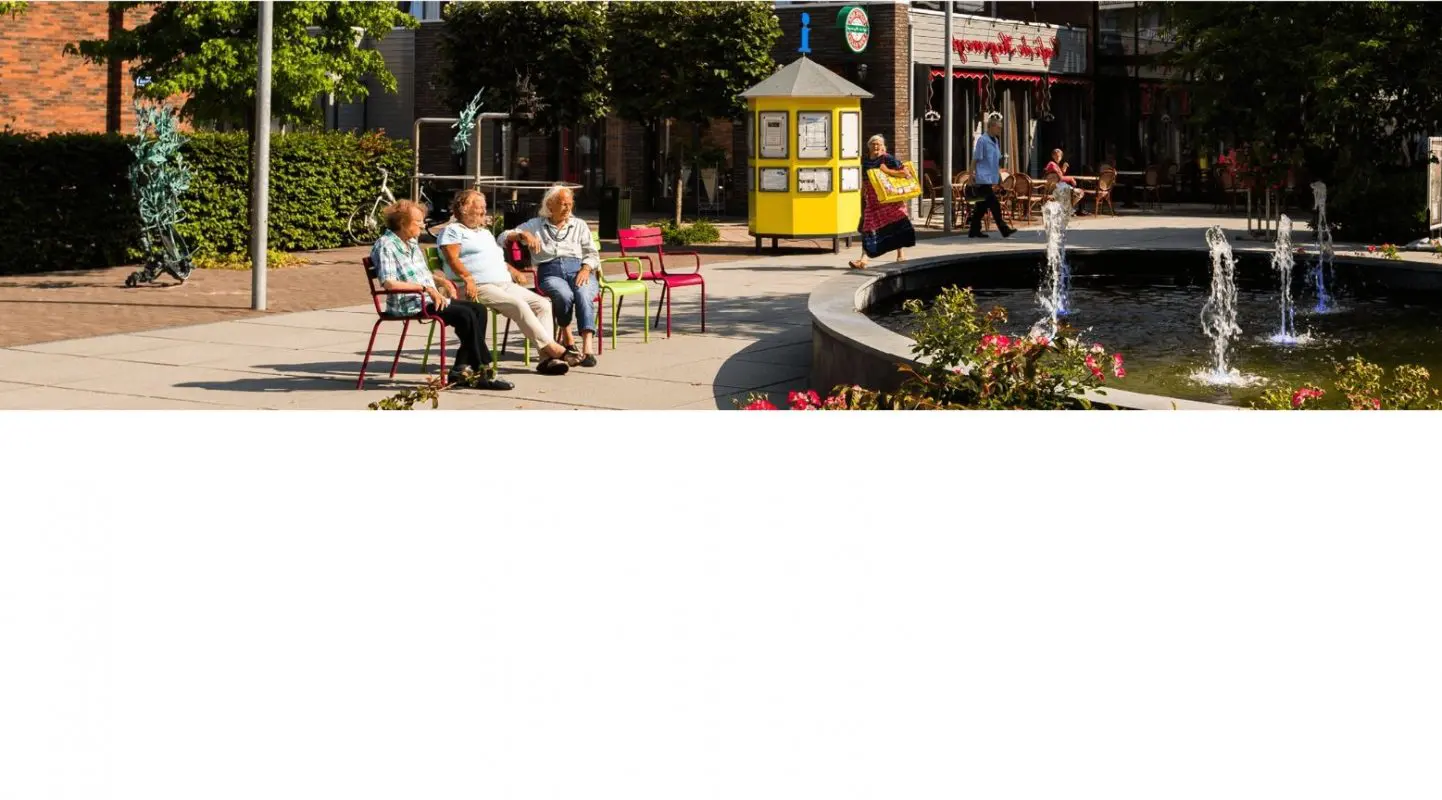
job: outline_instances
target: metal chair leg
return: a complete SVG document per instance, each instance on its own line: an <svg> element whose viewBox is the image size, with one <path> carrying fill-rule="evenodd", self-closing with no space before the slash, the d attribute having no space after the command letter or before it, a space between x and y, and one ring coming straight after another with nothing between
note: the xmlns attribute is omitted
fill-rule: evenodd
<svg viewBox="0 0 1442 800"><path fill-rule="evenodd" d="M403 329L390 373L390 377L394 379L397 369L400 356L403 349L406 336L410 320L406 320L403 325Z"/></svg>
<svg viewBox="0 0 1442 800"><path fill-rule="evenodd" d="M439 360L440 380L443 387L445 386L447 380L446 355L447 350L446 335L446 326L441 325L440 350L438 360Z"/></svg>
<svg viewBox="0 0 1442 800"><path fill-rule="evenodd" d="M428 365L429 354L435 337L437 323L433 321L431 324L426 346L425 352L423 356L422 369L425 370Z"/></svg>
<svg viewBox="0 0 1442 800"><path fill-rule="evenodd" d="M624 297L617 297L613 292L611 295L611 301L612 323L611 333L613 350L617 348L617 339L618 317L621 304L624 302Z"/></svg>
<svg viewBox="0 0 1442 800"><path fill-rule="evenodd" d="M378 319L374 325L368 344L367 348L356 387L357 390L362 389L365 376L379 327L383 320Z"/></svg>

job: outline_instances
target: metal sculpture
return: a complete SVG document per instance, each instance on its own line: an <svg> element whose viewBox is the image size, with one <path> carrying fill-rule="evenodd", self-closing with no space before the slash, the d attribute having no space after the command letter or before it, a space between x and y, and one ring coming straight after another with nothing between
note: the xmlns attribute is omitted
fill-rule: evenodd
<svg viewBox="0 0 1442 800"><path fill-rule="evenodd" d="M459 118L453 127L457 130L450 147L451 151L458 155L467 152L471 144L476 125L476 118L481 108L481 101L485 88L477 92L473 99L460 114Z"/></svg>
<svg viewBox="0 0 1442 800"><path fill-rule="evenodd" d="M136 102L135 107L137 122L135 143L129 146L135 158L128 172L141 220L141 239L145 254L144 267L127 277L125 285L129 287L155 282L163 271L183 283L193 270L191 251L175 226L185 218L180 198L190 186L191 174L180 151L186 141L178 131L178 113L164 104L149 106Z"/></svg>

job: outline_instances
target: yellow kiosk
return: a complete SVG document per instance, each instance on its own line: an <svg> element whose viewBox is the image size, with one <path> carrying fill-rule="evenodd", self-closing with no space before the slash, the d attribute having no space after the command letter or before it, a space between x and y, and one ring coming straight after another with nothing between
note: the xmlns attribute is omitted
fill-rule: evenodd
<svg viewBox="0 0 1442 800"><path fill-rule="evenodd" d="M748 101L748 164L749 178L748 229L759 253L763 238L770 238L774 250L778 239L832 238L833 252L840 252L840 239L856 236L862 208L862 158L863 146L860 101L873 95L804 56L742 94Z"/></svg>

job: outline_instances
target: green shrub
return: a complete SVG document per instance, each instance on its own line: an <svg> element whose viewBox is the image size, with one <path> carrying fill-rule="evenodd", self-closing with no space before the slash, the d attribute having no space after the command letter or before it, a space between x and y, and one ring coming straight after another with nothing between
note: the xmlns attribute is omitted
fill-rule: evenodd
<svg viewBox="0 0 1442 800"><path fill-rule="evenodd" d="M700 220L690 223L684 223L679 228L668 220L663 220L656 223L661 230L665 244L673 246L682 246L695 244L712 243L720 240L719 231L713 223L707 220Z"/></svg>
<svg viewBox="0 0 1442 800"><path fill-rule="evenodd" d="M20 134L0 130L0 227L9 233L0 262L0 273L26 273L78 267L96 267L130 263L128 252L139 244L139 221L127 174L131 157L124 138L117 135L55 134L44 137Z"/></svg>
<svg viewBox="0 0 1442 800"><path fill-rule="evenodd" d="M139 224L127 175L131 157L124 136L88 134L20 134L0 131L0 225L25 235L14 237L0 266L0 272L35 272L106 267L139 260ZM378 134L292 133L271 138L269 245L279 251L333 248L345 245L349 215L364 203L367 209L380 190L379 166L390 170L390 189L398 196L408 195L412 155L408 144ZM177 227L197 257L246 252L248 245L249 154L244 133L194 133L182 152L193 177L183 201L186 219Z"/></svg>
<svg viewBox="0 0 1442 800"><path fill-rule="evenodd" d="M1328 219L1336 228L1335 236L1339 241L1356 242L1407 242L1424 236L1426 231L1426 175L1424 170L1377 169L1373 170L1354 170L1329 182Z"/></svg>

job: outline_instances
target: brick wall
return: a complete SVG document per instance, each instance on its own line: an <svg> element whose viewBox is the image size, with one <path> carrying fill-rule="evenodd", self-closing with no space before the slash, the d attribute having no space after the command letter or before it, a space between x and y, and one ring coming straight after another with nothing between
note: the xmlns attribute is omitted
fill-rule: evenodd
<svg viewBox="0 0 1442 800"><path fill-rule="evenodd" d="M113 79L120 84L112 91L112 79L104 65L89 65L77 56L63 55L64 45L84 39L105 39L110 29L106 3L57 1L32 3L19 17L0 19L0 126L8 125L18 130L41 132L105 132L108 104L113 110L117 100L122 131L133 131L134 119L131 107L134 86L126 64ZM143 21L150 11L136 8L127 14L125 22L129 28Z"/></svg>
<svg viewBox="0 0 1442 800"><path fill-rule="evenodd" d="M909 12L905 5L887 3L883 4L861 4L869 18L871 34L866 50L859 54L852 53L845 43L841 29L835 26L836 7L780 8L776 11L783 33L772 54L780 66L789 64L799 58L801 12L810 13L810 58L872 93L872 99L862 101L863 139L879 132L886 137L890 153L902 159L910 159L910 128L907 117L910 93ZM867 68L867 78L860 78L856 67L864 63Z"/></svg>
<svg viewBox="0 0 1442 800"><path fill-rule="evenodd" d="M445 23L422 23L414 32L414 119L426 117L455 117L461 109L451 108L444 98L441 87L439 42ZM421 130L421 141L414 143L419 152L420 172L433 174L459 174L465 170L450 149L450 143L454 133L448 126L436 124L423 126ZM454 184L447 184L447 188L454 188Z"/></svg>

